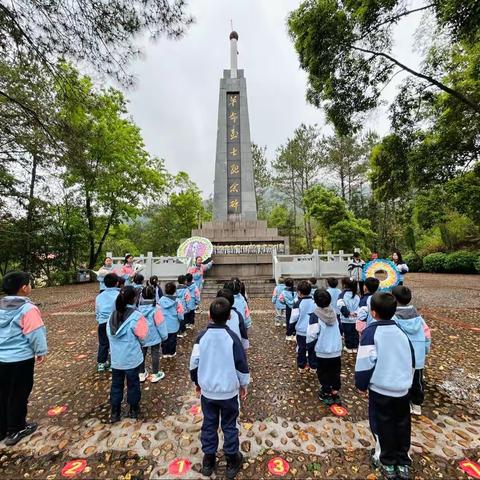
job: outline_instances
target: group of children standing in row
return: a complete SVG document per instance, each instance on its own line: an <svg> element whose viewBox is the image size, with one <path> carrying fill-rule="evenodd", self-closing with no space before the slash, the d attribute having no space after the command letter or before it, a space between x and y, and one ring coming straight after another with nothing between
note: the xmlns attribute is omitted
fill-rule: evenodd
<svg viewBox="0 0 480 480"><path fill-rule="evenodd" d="M328 288L317 288L315 279L300 281L294 290L292 279L280 280L273 293L272 300L276 309L275 324L286 324L286 340L296 340L297 364L299 373L316 372L320 384L319 399L329 405L340 403L342 345L346 353L356 353L355 384L360 391L368 391L370 425L376 440L376 447L373 460L382 470L386 478L409 478L409 469L411 462L408 452L410 445L411 414L420 415L424 397L423 370L431 341L430 330L421 316L410 303L412 296L410 289L403 285L398 285L389 292L378 292L380 281L376 278L367 278L364 283L365 293L357 294L358 282L347 277L342 280L342 291L338 287L338 280L334 278L327 279Z"/></svg>

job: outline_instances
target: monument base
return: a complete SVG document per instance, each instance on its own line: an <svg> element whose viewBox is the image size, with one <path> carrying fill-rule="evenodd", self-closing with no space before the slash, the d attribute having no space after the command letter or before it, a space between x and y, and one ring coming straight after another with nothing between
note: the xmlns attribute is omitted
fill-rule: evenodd
<svg viewBox="0 0 480 480"><path fill-rule="evenodd" d="M289 245L288 238L279 236L277 228L267 228L267 221L230 220L228 221L215 221L203 223L202 228L193 230L191 236L201 236L207 238L212 242L214 249L213 257L214 263L213 268L208 272L208 277L217 280L226 280L232 277L238 277L245 281L262 278L270 282L273 277L272 252L274 248L280 253L289 253Z"/></svg>

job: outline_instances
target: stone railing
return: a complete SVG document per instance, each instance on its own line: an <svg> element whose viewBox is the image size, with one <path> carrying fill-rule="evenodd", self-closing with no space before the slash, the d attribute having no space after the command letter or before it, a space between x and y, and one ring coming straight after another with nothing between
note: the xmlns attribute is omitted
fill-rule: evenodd
<svg viewBox="0 0 480 480"><path fill-rule="evenodd" d="M178 276L186 273L187 271L189 259L185 257L174 257L166 256L154 257L152 252L148 252L146 256L142 255L134 258L134 263L140 264L144 267L140 273L147 279L153 275L157 275L160 281L171 280L175 280ZM114 257L111 252L107 252L107 256L111 257L116 265L120 268L123 264L124 257Z"/></svg>
<svg viewBox="0 0 480 480"><path fill-rule="evenodd" d="M314 250L312 254L292 255L283 255L276 252L272 252L273 273L276 281L282 276L288 277L301 278L337 276L345 276L348 274L347 270L348 264L353 254L351 253L345 253L341 250L337 253L328 252L325 254L319 254L318 250Z"/></svg>

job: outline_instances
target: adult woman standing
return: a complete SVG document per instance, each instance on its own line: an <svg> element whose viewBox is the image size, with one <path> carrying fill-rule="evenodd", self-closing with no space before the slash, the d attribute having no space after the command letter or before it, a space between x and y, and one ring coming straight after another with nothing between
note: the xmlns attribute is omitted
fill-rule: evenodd
<svg viewBox="0 0 480 480"><path fill-rule="evenodd" d="M125 279L125 286L129 286L133 284L133 278L135 274L143 270L143 265L138 263L134 265L134 257L130 254L126 254L124 261L124 265L122 267L120 275Z"/></svg>
<svg viewBox="0 0 480 480"><path fill-rule="evenodd" d="M197 256L195 260L195 265L189 268L187 272L192 274L195 283L201 292L203 286L204 280L204 276L205 272L211 268L213 264L213 261L208 262L207 264L202 264L202 256Z"/></svg>
<svg viewBox="0 0 480 480"><path fill-rule="evenodd" d="M112 273L113 273L115 268L113 265L113 261L111 257L105 257L102 267L98 270L97 275L97 280L99 283L99 288L100 292L104 291L105 289L104 279L107 274Z"/></svg>
<svg viewBox="0 0 480 480"><path fill-rule="evenodd" d="M399 272L399 279L400 277L399 285L403 285L404 281L404 276L409 270L408 265L404 262L400 251L396 250L392 253L391 257L393 262L397 268Z"/></svg>

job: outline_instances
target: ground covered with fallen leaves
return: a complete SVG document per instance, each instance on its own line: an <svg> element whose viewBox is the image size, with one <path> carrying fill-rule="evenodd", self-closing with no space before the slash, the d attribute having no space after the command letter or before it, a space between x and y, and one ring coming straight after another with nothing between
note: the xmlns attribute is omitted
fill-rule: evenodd
<svg viewBox="0 0 480 480"><path fill-rule="evenodd" d="M61 469L70 460L86 460L86 468L73 478L174 478L168 471L168 464L179 457L191 463L191 469L177 478L199 478L201 453L198 435L202 419L188 373L188 363L193 341L207 321L204 302L195 330L179 342L177 358L160 361L167 377L157 384L142 383L142 419L137 422L127 419L112 427L108 422L110 373L96 373L96 324L93 312L96 285L80 285L35 290L31 297L41 308L48 331L49 353L47 362L36 370L35 383L29 407L29 418L39 422L38 432L9 450L0 442L0 478L62 478ZM376 478L376 472L370 465L371 436L368 428L367 399L356 392L353 383L354 354L343 354L341 399L349 413L347 417L337 418L317 399L318 383L315 374L301 375L296 371L294 343L285 342L283 329L274 326L272 305L267 299L251 299L253 326L248 356L252 377L252 383L247 401L243 403L240 418L241 448L245 456L244 468L237 478L273 478L267 467L269 460L278 455L289 463L288 478ZM480 357L478 353L480 334L480 287L477 276L409 274L406 282L413 290L414 302L432 329L433 345L425 370L426 398L422 416L414 418L412 441L413 478L468 478L457 466L464 459L480 462ZM46 413L55 406L67 406L66 412L50 418ZM224 461L221 457L218 477L222 477Z"/></svg>

